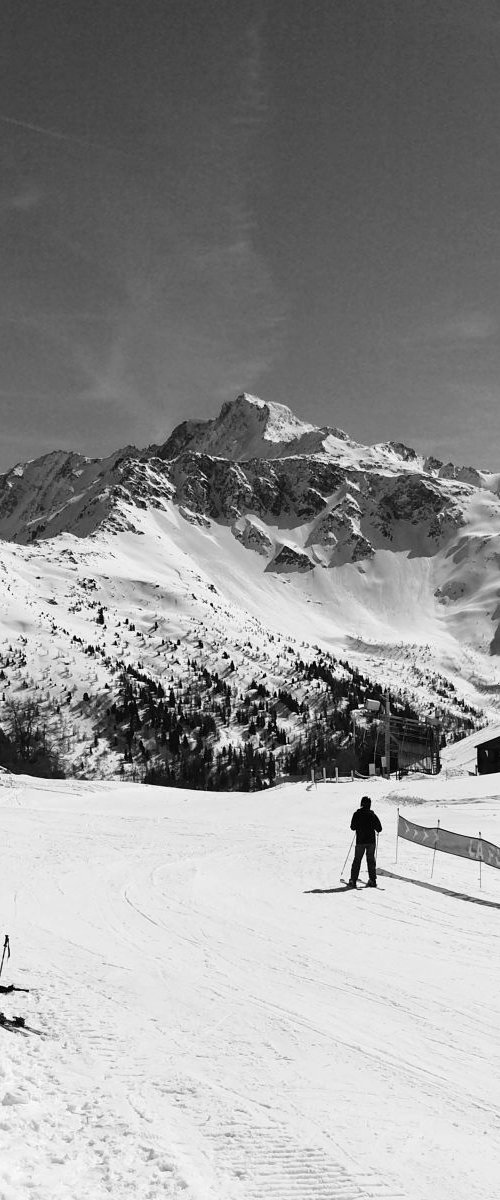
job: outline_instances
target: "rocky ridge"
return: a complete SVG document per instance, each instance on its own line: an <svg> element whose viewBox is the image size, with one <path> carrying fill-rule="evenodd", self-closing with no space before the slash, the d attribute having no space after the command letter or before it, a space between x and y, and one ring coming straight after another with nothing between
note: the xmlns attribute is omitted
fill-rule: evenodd
<svg viewBox="0 0 500 1200"><path fill-rule="evenodd" d="M371 557L377 549L394 548L413 554L434 554L464 522L464 505L476 489L491 486L486 476L472 468L460 468L421 456L398 442L365 448L356 444L342 430L316 427L297 419L285 406L272 404L244 394L224 406L215 420L182 422L164 444L141 451L129 446L102 460L90 460L78 454L56 451L28 464L19 464L0 478L0 537L25 544L66 532L87 537L103 524L114 529L133 527L133 508L152 505L161 508L173 501L187 521L225 523L245 546L268 556L268 564L280 566L287 557L286 548L298 553L288 555L290 569L302 569L306 557L311 567L333 567Z"/></svg>

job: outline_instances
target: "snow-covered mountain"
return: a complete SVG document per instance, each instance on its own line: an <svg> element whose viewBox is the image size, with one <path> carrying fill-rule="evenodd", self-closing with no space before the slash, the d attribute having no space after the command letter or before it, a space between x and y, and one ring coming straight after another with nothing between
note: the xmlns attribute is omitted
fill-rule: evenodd
<svg viewBox="0 0 500 1200"><path fill-rule="evenodd" d="M410 555L431 557L459 531L470 525L475 500L481 494L486 521L497 513L499 477L421 456L402 444L390 443L369 447L358 445L339 429L319 428L298 420L288 408L244 394L223 405L218 419L181 423L164 444L141 451L129 446L102 460L90 460L73 453L56 451L26 464L19 464L0 478L0 537L23 545L67 531L83 537L100 527L135 528L131 507L167 510L171 504L188 520L202 525L207 521L230 527L237 540L266 556L269 570L282 565L283 549L300 553L287 555L287 564L298 568L331 567L369 559L379 550L405 551Z"/></svg>
<svg viewBox="0 0 500 1200"><path fill-rule="evenodd" d="M215 420L182 422L164 443L141 450L128 446L99 461L61 450L17 466L0 478L0 567L3 597L1 623L5 659L19 652L20 637L28 682L58 696L65 677L82 697L87 679L103 696L113 673L126 663L162 677L176 679L186 673L194 648L220 679L233 660L236 681L266 674L274 689L299 685L287 654L342 656L372 680L411 695L425 709L457 697L488 712L495 709L500 682L497 653L500 648L500 476L422 456L396 441L365 448L336 428L318 427L300 420L287 408L244 394L224 405ZM89 681L88 647L96 641L100 663ZM85 724L86 710L81 701L78 719ZM89 716L89 737L96 730Z"/></svg>

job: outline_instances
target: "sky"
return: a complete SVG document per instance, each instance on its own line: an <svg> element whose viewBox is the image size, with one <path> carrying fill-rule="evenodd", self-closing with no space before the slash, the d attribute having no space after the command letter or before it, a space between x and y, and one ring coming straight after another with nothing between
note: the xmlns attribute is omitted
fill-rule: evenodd
<svg viewBox="0 0 500 1200"><path fill-rule="evenodd" d="M216 416L222 403L244 390L291 407L304 420L342 427L360 442L398 440L447 460L498 469L497 420L500 396L500 16L496 0L268 0L47 0L3 0L0 10L0 470L58 447L98 456L130 443L142 446L165 439L179 420Z"/></svg>

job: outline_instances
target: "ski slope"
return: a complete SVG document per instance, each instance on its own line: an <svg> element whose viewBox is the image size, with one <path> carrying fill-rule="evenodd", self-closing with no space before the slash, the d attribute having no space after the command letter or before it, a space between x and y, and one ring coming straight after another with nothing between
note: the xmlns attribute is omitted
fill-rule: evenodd
<svg viewBox="0 0 500 1200"><path fill-rule="evenodd" d="M126 1200L369 1200L493 1200L500 1176L500 991L498 983L500 872L483 867L481 890L477 863L438 854L431 879L432 854L400 840L396 862L397 805L413 820L500 841L499 781L497 776L424 779L283 787L267 793L218 795L109 783L39 781L0 775L0 933L9 932L12 952L0 982L31 989L0 996L0 1006L7 1015L24 1014L29 1031L0 1028L0 1200ZM351 812L368 789L384 827L379 844L379 891L339 892L339 877L349 844Z"/></svg>

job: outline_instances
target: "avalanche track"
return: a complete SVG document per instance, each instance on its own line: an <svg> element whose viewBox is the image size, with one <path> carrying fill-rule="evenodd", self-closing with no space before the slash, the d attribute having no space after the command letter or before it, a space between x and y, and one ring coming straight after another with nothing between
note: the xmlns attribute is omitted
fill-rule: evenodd
<svg viewBox="0 0 500 1200"><path fill-rule="evenodd" d="M358 785L296 786L253 795L216 795L118 784L50 783L0 778L0 913L13 950L0 982L30 989L1 996L5 1016L25 1015L27 1030L0 1027L0 1200L102 1200L180 1200L470 1200L491 1200L500 1172L500 993L498 979L500 872L484 872L480 892L476 864L438 856L431 889L413 885L430 879L430 853L401 841L395 863L396 804L427 825L438 807L448 827L476 832L479 815L483 836L500 841L500 813L491 780L460 780L459 799L444 780L397 785L375 780L367 787L384 825L378 863L386 873L383 891L336 892L349 840L349 820L361 794ZM460 894L489 900L488 906L462 903Z"/></svg>

